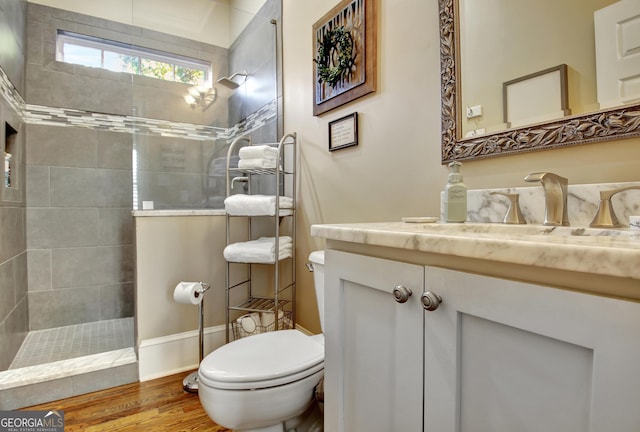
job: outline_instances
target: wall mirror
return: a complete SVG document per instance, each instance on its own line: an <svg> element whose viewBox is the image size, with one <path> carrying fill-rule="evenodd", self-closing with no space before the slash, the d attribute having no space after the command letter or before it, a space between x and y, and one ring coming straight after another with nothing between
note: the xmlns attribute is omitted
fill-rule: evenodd
<svg viewBox="0 0 640 432"><path fill-rule="evenodd" d="M633 1L601 0L540 0L535 2L520 0L439 0L441 49L442 123L442 163L454 160L468 160L610 140L640 135L640 41L631 38L640 38L640 5ZM536 103L518 102L522 107L545 105L543 99L556 100L556 90L537 91L538 87L529 77L538 78L548 70L560 69L566 64L566 89L568 106L531 115L513 125L505 119L505 83L517 82L529 87L527 93ZM636 60L637 65L624 64L626 77L615 76L618 65L612 66L616 58ZM556 89L552 84L544 89ZM607 34L607 28L616 29Z"/></svg>

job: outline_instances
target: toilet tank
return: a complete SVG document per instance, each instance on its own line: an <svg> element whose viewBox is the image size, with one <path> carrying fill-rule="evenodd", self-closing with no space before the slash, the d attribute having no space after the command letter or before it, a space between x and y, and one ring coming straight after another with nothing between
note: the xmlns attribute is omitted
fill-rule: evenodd
<svg viewBox="0 0 640 432"><path fill-rule="evenodd" d="M309 260L313 268L314 282L320 322L322 331L324 332L324 279L325 250L311 252L309 256Z"/></svg>

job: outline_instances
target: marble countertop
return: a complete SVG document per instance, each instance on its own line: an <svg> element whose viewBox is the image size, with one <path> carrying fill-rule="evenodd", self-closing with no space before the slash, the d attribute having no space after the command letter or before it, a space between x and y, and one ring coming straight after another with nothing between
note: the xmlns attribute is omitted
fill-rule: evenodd
<svg viewBox="0 0 640 432"><path fill-rule="evenodd" d="M384 223L324 224L311 226L311 234L316 237L339 241L425 252L547 268L635 279L640 279L640 232L627 229L609 230L575 227L549 227L538 225L508 225L493 223L465 223L461 224L388 222Z"/></svg>

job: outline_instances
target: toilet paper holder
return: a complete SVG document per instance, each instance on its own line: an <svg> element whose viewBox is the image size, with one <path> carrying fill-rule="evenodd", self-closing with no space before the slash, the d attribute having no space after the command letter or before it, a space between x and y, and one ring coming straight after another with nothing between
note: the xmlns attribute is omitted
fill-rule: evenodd
<svg viewBox="0 0 640 432"><path fill-rule="evenodd" d="M201 363L204 357L204 317L203 310L204 297L202 299L198 304L199 314L199 364ZM183 390L184 390L190 393L198 393L198 374L197 370L189 374L183 381ZM195 296L203 296L206 291L210 288L209 284L199 281L200 287L196 289Z"/></svg>

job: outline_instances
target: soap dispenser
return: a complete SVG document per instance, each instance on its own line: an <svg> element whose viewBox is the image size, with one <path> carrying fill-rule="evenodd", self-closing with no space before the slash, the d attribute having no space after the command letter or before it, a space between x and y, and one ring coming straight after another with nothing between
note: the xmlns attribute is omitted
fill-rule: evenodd
<svg viewBox="0 0 640 432"><path fill-rule="evenodd" d="M444 218L446 222L465 222L467 218L467 188L463 181L463 177L460 171L462 163L454 161L448 165L449 169L448 182L444 191Z"/></svg>

